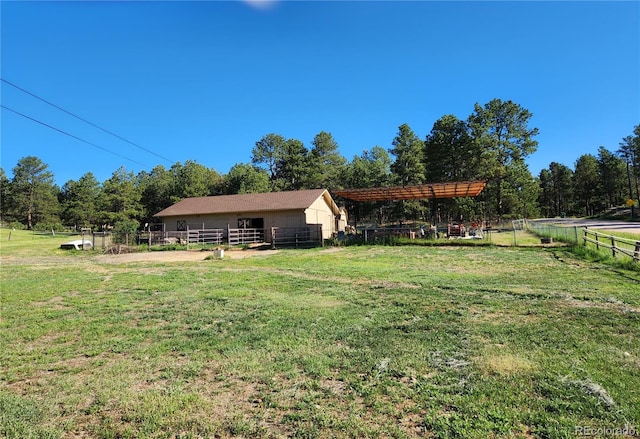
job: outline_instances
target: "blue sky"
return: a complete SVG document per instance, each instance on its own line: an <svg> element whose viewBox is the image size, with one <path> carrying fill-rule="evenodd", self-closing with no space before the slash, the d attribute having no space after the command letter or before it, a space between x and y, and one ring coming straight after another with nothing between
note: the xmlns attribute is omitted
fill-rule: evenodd
<svg viewBox="0 0 640 439"><path fill-rule="evenodd" d="M278 1L256 6L253 2L1 2L1 77L142 147L123 142L4 83L0 84L2 105L98 146L91 146L2 108L0 164L10 178L18 159L33 154L49 165L59 186L90 171L102 182L121 166L135 173L192 159L225 174L233 164L249 162L255 141L272 132L303 141L308 148L319 131L331 132L347 160L377 145L389 149L400 125L407 122L418 136L424 139L437 119L449 113L466 120L477 103L484 104L495 98L516 102L533 113L530 126L539 128L539 149L527 161L534 176L553 161L572 167L580 154L596 154L599 145L613 151L640 121L640 2L448 2L416 1L402 2Z"/></svg>

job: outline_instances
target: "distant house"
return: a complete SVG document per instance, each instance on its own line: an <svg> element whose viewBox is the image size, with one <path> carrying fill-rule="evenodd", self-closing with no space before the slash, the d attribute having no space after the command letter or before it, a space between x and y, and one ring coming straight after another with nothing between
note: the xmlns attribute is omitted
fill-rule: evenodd
<svg viewBox="0 0 640 439"><path fill-rule="evenodd" d="M187 198L153 215L162 220L164 232L178 232L214 230L221 230L225 239L231 241L240 231L242 236L250 236L254 232L260 235L260 241L272 242L274 233L277 237L290 236L301 236L317 241L328 238L340 231L344 231L346 224L346 211L338 207L327 190L323 189L306 190Z"/></svg>

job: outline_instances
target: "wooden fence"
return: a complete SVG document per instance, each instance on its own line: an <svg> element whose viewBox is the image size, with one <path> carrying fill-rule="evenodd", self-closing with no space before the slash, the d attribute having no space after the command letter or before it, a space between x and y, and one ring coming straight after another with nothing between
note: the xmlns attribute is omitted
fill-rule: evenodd
<svg viewBox="0 0 640 439"><path fill-rule="evenodd" d="M534 221L527 221L525 228L539 236L548 238L577 245L581 243L585 246L590 245L594 245L597 251L603 250L610 251L613 257L629 257L635 262L640 262L640 240L629 239L607 234L592 230L587 227L569 226L562 226L551 224L541 224Z"/></svg>
<svg viewBox="0 0 640 439"><path fill-rule="evenodd" d="M273 227L269 229L254 228L232 229L193 229L189 228L185 231L177 232L145 232L140 234L139 239L140 243L167 245L175 243L186 244L188 249L190 245L200 245L205 246L226 244L230 246L261 243L271 243L272 247L280 246L284 247L293 246L309 246L322 245L323 238L321 225L312 225L304 227Z"/></svg>
<svg viewBox="0 0 640 439"><path fill-rule="evenodd" d="M594 244L598 251L601 247L611 251L613 257L624 255L632 258L634 262L640 261L640 240L635 240L618 237L612 235L606 234L591 230L586 227L583 230L583 241L585 246L589 243Z"/></svg>

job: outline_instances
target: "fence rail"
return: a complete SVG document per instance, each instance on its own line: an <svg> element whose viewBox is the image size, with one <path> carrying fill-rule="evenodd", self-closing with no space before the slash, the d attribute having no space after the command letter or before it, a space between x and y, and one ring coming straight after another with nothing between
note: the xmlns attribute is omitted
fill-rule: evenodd
<svg viewBox="0 0 640 439"><path fill-rule="evenodd" d="M204 244L218 245L222 243L224 239L225 233L224 229L187 229L187 245L195 244L198 245L206 245Z"/></svg>
<svg viewBox="0 0 640 439"><path fill-rule="evenodd" d="M620 255L625 255L632 258L636 262L640 261L640 241L623 238L590 230L586 226L583 230L583 241L585 246L589 243L594 244L599 251L601 246L602 247L611 251L614 258Z"/></svg>
<svg viewBox="0 0 640 439"><path fill-rule="evenodd" d="M236 245L258 243L264 242L265 230L256 228L234 229L229 228L228 233L228 244L232 246Z"/></svg>

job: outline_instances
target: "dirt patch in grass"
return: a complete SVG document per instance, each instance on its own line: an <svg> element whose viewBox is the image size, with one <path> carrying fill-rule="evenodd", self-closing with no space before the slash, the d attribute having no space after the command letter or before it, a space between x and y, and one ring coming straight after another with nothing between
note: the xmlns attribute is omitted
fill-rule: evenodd
<svg viewBox="0 0 640 439"><path fill-rule="evenodd" d="M29 305L38 308L45 307L49 310L62 310L68 308L64 303L65 298L57 296L45 301L34 301ZM70 293L70 296L74 294Z"/></svg>
<svg viewBox="0 0 640 439"><path fill-rule="evenodd" d="M606 300L606 302L600 301L579 299L570 295L563 294L561 295L562 301L561 303L567 307L572 308L597 308L615 310L624 313L640 313L640 307L630 305L611 297Z"/></svg>
<svg viewBox="0 0 640 439"><path fill-rule="evenodd" d="M180 262L203 261L213 252L201 251L157 251L155 252L148 252L132 253L116 255L100 255L95 258L99 262L110 264L115 264L137 262ZM235 259L239 259L258 256L269 256L280 252L280 250L233 250L224 252L224 258Z"/></svg>

